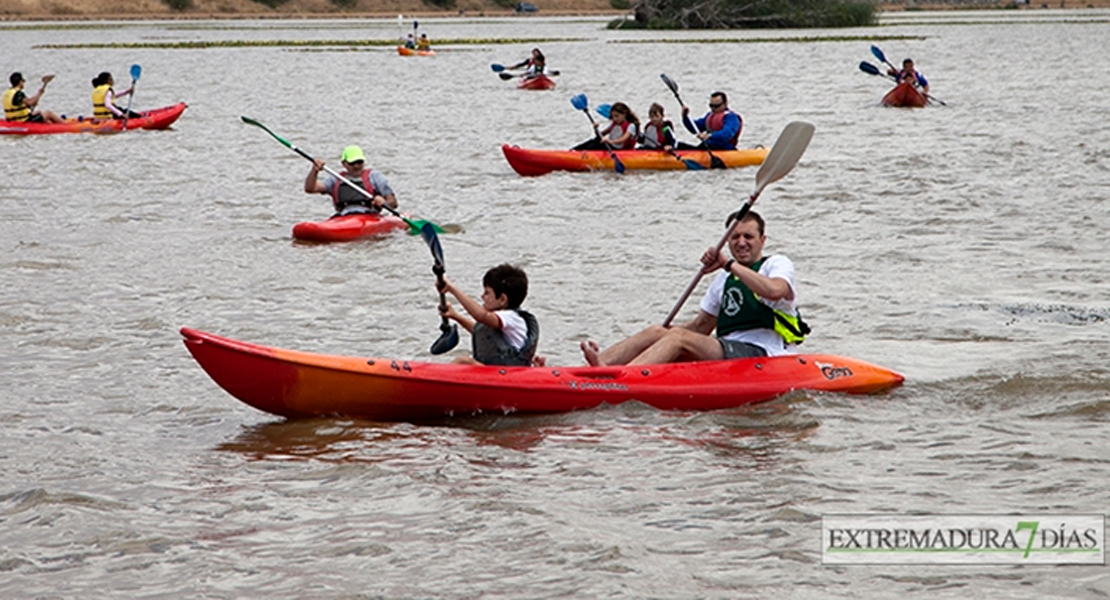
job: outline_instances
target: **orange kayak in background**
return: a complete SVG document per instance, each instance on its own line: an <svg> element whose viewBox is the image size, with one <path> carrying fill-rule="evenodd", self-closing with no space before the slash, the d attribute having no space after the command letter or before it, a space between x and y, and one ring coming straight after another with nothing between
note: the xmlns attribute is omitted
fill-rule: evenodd
<svg viewBox="0 0 1110 600"><path fill-rule="evenodd" d="M112 133L124 130L125 119L97 119L81 117L67 118L64 123L43 123L0 120L0 134L14 134L18 135L66 133ZM187 107L184 102L173 105L141 112L141 116L126 119L126 130L143 129L167 129L178 119Z"/></svg>
<svg viewBox="0 0 1110 600"><path fill-rule="evenodd" d="M904 81L887 93L882 99L881 103L886 106L903 107L924 107L927 103L927 98L909 81Z"/></svg>
<svg viewBox="0 0 1110 600"><path fill-rule="evenodd" d="M262 411L289 418L332 417L359 418L383 421L424 421L464 415L559 413L636 400L661 410L699 411L731 408L770 400L794 390L863 394L885 391L903 383L903 375L861 360L829 355L805 355L612 367L513 367L420 362L404 360L315 354L248 343L188 328L181 328L187 350L216 383L235 398Z"/></svg>
<svg viewBox="0 0 1110 600"><path fill-rule="evenodd" d="M408 48L404 46L398 46L397 49L399 55L404 56L434 56L435 52L432 50L419 50Z"/></svg>
<svg viewBox="0 0 1110 600"><path fill-rule="evenodd" d="M525 176L538 176L554 171L613 171L616 166L608 150L555 150L527 149L504 144L502 150L511 167L519 174ZM692 161L709 169L711 165L710 155L702 150L676 150L674 154L656 150L616 150L615 154L627 170L686 170L691 168L683 161ZM770 149L764 148L731 150L716 150L711 153L729 168L761 165Z"/></svg>

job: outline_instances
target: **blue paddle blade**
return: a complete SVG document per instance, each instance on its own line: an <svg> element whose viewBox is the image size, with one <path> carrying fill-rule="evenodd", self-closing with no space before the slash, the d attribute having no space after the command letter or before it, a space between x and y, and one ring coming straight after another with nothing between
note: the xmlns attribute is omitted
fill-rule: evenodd
<svg viewBox="0 0 1110 600"><path fill-rule="evenodd" d="M607 104L603 104L598 106L595 110L598 114L607 119L610 118L611 110L611 105Z"/></svg>
<svg viewBox="0 0 1110 600"><path fill-rule="evenodd" d="M578 110L588 110L588 101L587 97L583 94L577 94L570 99L572 105Z"/></svg>
<svg viewBox="0 0 1110 600"><path fill-rule="evenodd" d="M437 264L442 267L444 266L443 252L434 225L430 223L425 223L420 231L422 237L428 245Z"/></svg>
<svg viewBox="0 0 1110 600"><path fill-rule="evenodd" d="M504 66L500 64L495 63L490 65L493 72L495 72L499 73L505 70Z"/></svg>
<svg viewBox="0 0 1110 600"><path fill-rule="evenodd" d="M882 50L875 45L871 45L870 49L872 54L881 62L886 63L887 61L885 56Z"/></svg>
<svg viewBox="0 0 1110 600"><path fill-rule="evenodd" d="M136 80L140 78L141 74L141 66L137 64L133 64L130 68L130 75L132 80Z"/></svg>

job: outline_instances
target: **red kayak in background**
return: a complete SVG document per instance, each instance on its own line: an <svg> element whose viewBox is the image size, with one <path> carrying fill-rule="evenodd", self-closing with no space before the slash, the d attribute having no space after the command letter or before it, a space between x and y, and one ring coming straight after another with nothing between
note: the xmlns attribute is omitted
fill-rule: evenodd
<svg viewBox="0 0 1110 600"><path fill-rule="evenodd" d="M883 97L881 103L886 106L901 107L924 107L927 103L927 97L923 94L909 81L904 81L894 88Z"/></svg>
<svg viewBox="0 0 1110 600"><path fill-rule="evenodd" d="M325 242L337 242L350 241L382 235L400 229L408 229L409 225L400 217L389 215L360 213L340 216L335 216L323 221L297 223L293 228L292 234L295 239L304 241Z"/></svg>
<svg viewBox="0 0 1110 600"><path fill-rule="evenodd" d="M541 73L541 74L529 77L523 77L519 80L517 85L519 89L536 90L545 90L552 89L556 87L555 81L546 75Z"/></svg>
<svg viewBox="0 0 1110 600"><path fill-rule="evenodd" d="M181 115L187 107L184 102L173 105L141 112L141 116L127 119L98 119L81 117L69 118L62 123L53 123L0 120L0 134L26 135L32 134L81 133L113 133L123 131L126 123L126 130L143 129L157 130L169 128Z"/></svg>
<svg viewBox="0 0 1110 600"><path fill-rule="evenodd" d="M184 327L181 331L187 349L212 379L232 396L259 410L289 418L338 417L393 421L423 421L478 414L508 414L559 413L636 400L660 410L700 411L732 408L773 399L796 390L859 394L880 392L902 384L903 376L886 368L859 360L831 355L795 355L743 359L626 366L514 367L421 362L396 359L327 355L275 348L239 341Z"/></svg>

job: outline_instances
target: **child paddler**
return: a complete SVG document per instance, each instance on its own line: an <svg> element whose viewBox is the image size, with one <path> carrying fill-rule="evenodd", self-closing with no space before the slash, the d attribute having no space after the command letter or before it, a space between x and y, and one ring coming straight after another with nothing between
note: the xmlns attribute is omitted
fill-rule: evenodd
<svg viewBox="0 0 1110 600"><path fill-rule="evenodd" d="M524 270L511 265L502 264L487 271L483 278L483 291L480 303L471 298L445 278L441 287L436 286L439 292L453 295L472 319L458 313L449 302L441 310L442 315L457 322L472 335L472 354L455 358L454 363L518 366L529 366L538 361L535 355L540 331L535 316L519 308L527 295L528 280Z"/></svg>

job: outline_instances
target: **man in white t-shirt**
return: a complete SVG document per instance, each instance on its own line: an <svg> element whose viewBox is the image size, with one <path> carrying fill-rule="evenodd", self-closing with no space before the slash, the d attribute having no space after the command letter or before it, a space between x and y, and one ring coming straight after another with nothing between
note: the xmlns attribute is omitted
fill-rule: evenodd
<svg viewBox="0 0 1110 600"><path fill-rule="evenodd" d="M808 329L800 320L796 307L793 262L781 255L764 257L762 251L766 240L764 220L756 213L750 211L734 229L728 241L731 260L715 248L708 249L702 258L704 273L720 270L701 302L699 312L693 320L670 328L654 325L602 351L595 342L588 340L580 345L589 365L655 364L684 361L715 360L793 354L795 345L801 341Z"/></svg>

